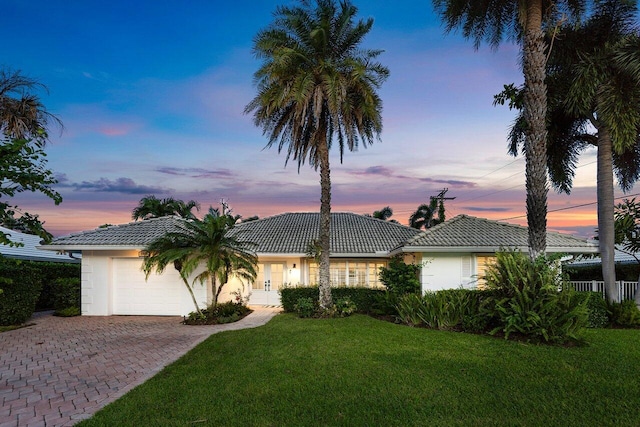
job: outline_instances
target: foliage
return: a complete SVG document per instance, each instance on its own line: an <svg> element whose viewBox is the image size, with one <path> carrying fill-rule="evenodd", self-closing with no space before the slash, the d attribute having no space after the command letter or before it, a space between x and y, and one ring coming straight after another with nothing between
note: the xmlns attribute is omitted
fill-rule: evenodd
<svg viewBox="0 0 640 427"><path fill-rule="evenodd" d="M601 267L598 263L597 265L587 265L583 266L571 265L563 265L563 271L571 281L587 281L594 280L599 281L603 280ZM637 281L640 274L640 264L616 264L616 277L618 280L629 281Z"/></svg>
<svg viewBox="0 0 640 427"><path fill-rule="evenodd" d="M579 297L581 297L585 299L588 312L588 321L586 326L590 328L603 328L609 325L611 313L605 300L599 292L578 292Z"/></svg>
<svg viewBox="0 0 640 427"><path fill-rule="evenodd" d="M73 317L81 315L81 310L80 308L76 306L71 306L73 307L68 307L60 310L56 310L54 313L55 316L64 317Z"/></svg>
<svg viewBox="0 0 640 427"><path fill-rule="evenodd" d="M58 182L51 170L47 169L46 154L41 146L34 144L32 140L19 139L9 139L5 137L0 143L0 224L7 228L19 230L28 233L37 235L48 242L53 236L45 230L42 223L37 215L33 215L23 211L17 206L7 200L23 192L38 192L53 200L57 206L62 200L62 196L51 187ZM0 232L0 244L19 245L10 241L6 235Z"/></svg>
<svg viewBox="0 0 640 427"><path fill-rule="evenodd" d="M298 315L298 317L303 318L308 318L313 317L316 313L318 309L317 304L317 300L307 297L308 298L299 298L294 306L294 310Z"/></svg>
<svg viewBox="0 0 640 427"><path fill-rule="evenodd" d="M54 302L56 291L55 283L58 278L75 278L80 280L81 276L81 263L38 262L34 261L24 261L38 270L40 274L42 283L42 289L36 305L36 310L45 310L54 308Z"/></svg>
<svg viewBox="0 0 640 427"><path fill-rule="evenodd" d="M330 289L336 300L345 299L351 300L357 308L358 313L372 313L380 296L385 294L384 290L361 287L340 287ZM279 290L282 304L284 312L295 312L295 304L302 298L310 298L316 303L319 298L319 292L318 287L286 287Z"/></svg>
<svg viewBox="0 0 640 427"><path fill-rule="evenodd" d="M295 6L281 6L276 9L274 22L268 27L258 32L254 40L254 55L263 62L254 75L258 93L245 108L245 113L252 113L255 125L261 128L268 139L267 147L277 146L279 152L286 150L285 164L292 158L298 162L298 170L306 162L316 170L320 169L321 196L319 242L319 274L320 306L326 310L332 306L329 271L331 208L331 187L329 151L336 139L342 162L344 150L355 151L359 145L366 147L379 137L382 130L382 100L376 92L389 75L388 69L375 61L382 51L362 48L361 44L373 25L373 19L354 21L358 9L348 1L318 0L314 2L304 1Z"/></svg>
<svg viewBox="0 0 640 427"><path fill-rule="evenodd" d="M380 268L380 279L390 293L391 292L400 295L411 293L420 293L420 282L418 276L421 270L420 265L412 264L406 264L403 260L401 256L397 256L391 259L388 266Z"/></svg>
<svg viewBox="0 0 640 427"><path fill-rule="evenodd" d="M427 229L445 221L445 217L444 212L445 212L443 200L441 198L439 204L437 198L431 198L430 203L428 204L421 204L413 214L409 217L409 225L413 228L420 229L422 228ZM436 213L439 214L437 218L435 217Z"/></svg>
<svg viewBox="0 0 640 427"><path fill-rule="evenodd" d="M240 217L232 216L229 209L224 208L222 215L218 209L209 208L209 212L202 220L194 219L181 221L178 231L170 232L150 243L145 249L147 254L144 259L143 269L147 277L155 270L160 273L171 263L178 272L191 295L197 312L199 308L188 279L201 265L205 268L192 280L204 284L207 280L211 280L215 307L223 287L233 275L241 281L251 282L256 279L257 257L254 251L255 244L241 238L241 233L233 228Z"/></svg>
<svg viewBox="0 0 640 427"><path fill-rule="evenodd" d="M55 281L54 288L54 309L59 312L69 308L80 308L81 302L81 280L76 277L72 278L60 278Z"/></svg>
<svg viewBox="0 0 640 427"><path fill-rule="evenodd" d="M625 300L618 303L612 303L608 306L611 313L611 323L616 326L626 328L635 328L640 327L640 310L633 300Z"/></svg>
<svg viewBox="0 0 640 427"><path fill-rule="evenodd" d="M153 195L148 195L141 199L137 207L132 210L132 219L137 220L139 219L144 220L161 217L174 215L187 219L194 219L196 218L192 211L195 208L198 212L200 209L200 205L196 200L191 200L187 202L171 197L163 199L159 199Z"/></svg>
<svg viewBox="0 0 640 427"><path fill-rule="evenodd" d="M496 253L497 262L488 268L486 275L487 288L494 292L494 303L491 308L491 317L497 320L498 324L491 332L493 334L501 332L507 340L513 332L522 335L528 340L558 343L579 339L579 335L589 319L585 300L558 280L559 272L552 260L542 256L533 261L521 252L510 251Z"/></svg>
<svg viewBox="0 0 640 427"><path fill-rule="evenodd" d="M637 401L638 391L637 359L640 352L640 330L591 329L585 332L588 345L568 348L517 343L474 335L404 327L360 315L317 322L300 321L291 313L275 317L263 327L213 335L183 357L90 418L80 422L79 427L106 426L204 425L236 427L259 426L467 426L482 427L525 426L638 427ZM212 386L216 389L215 405L212 401Z"/></svg>
<svg viewBox="0 0 640 427"><path fill-rule="evenodd" d="M41 278L38 269L29 263L18 260L0 258L0 287L3 291L0 295L0 325L16 325L21 324L28 320L34 312L36 303L41 289Z"/></svg>
<svg viewBox="0 0 640 427"><path fill-rule="evenodd" d="M231 323L240 320L253 311L242 302L227 301L229 302L219 303L208 307L200 311L195 311L190 313L185 320L184 323L190 325L221 324Z"/></svg>
<svg viewBox="0 0 640 427"><path fill-rule="evenodd" d="M378 316L397 316L398 312L397 305L398 307L399 298L398 294L386 291L382 292L379 292L373 295L375 298L371 306L369 313Z"/></svg>
<svg viewBox="0 0 640 427"><path fill-rule="evenodd" d="M633 254L640 251L640 203L634 198L630 200L627 199L615 206L614 218L615 220L615 237L616 244L620 244L626 252ZM640 261L636 259L639 263Z"/></svg>
<svg viewBox="0 0 640 427"><path fill-rule="evenodd" d="M350 298L346 297L347 298L336 298L335 308L336 314L340 317L347 317L359 311L356 305Z"/></svg>

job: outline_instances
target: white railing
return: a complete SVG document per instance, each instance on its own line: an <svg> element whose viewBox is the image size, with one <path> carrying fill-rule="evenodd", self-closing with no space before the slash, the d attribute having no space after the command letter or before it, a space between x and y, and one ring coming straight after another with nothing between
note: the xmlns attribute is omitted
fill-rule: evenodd
<svg viewBox="0 0 640 427"><path fill-rule="evenodd" d="M588 291L599 292L604 296L604 281L594 281L571 281L571 283L577 291ZM633 281L616 281L619 291L621 300L633 300L634 298L637 282Z"/></svg>

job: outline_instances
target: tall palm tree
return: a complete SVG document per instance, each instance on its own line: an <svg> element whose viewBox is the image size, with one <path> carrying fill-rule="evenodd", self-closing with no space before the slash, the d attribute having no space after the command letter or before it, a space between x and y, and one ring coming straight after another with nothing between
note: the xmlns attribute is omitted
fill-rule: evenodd
<svg viewBox="0 0 640 427"><path fill-rule="evenodd" d="M379 210L373 212L372 217L378 219L385 221L389 220L393 214L393 210L388 206L386 206Z"/></svg>
<svg viewBox="0 0 640 427"><path fill-rule="evenodd" d="M298 161L298 170L307 161L316 170L320 169L321 203L319 282L321 307L326 309L332 305L329 275L331 190L329 153L334 137L338 143L341 162L345 147L351 151L357 150L360 141L365 147L379 137L382 129L382 102L376 91L388 76L388 69L374 60L383 51L360 48L360 44L373 25L373 19L354 21L358 9L348 1L322 0L302 0L299 6L286 7L282 6L276 9L274 22L255 36L253 52L263 63L254 76L259 94L245 107L245 113L252 113L255 123L269 139L267 147L277 146L279 152L286 150L286 163L291 158Z"/></svg>
<svg viewBox="0 0 640 427"><path fill-rule="evenodd" d="M6 68L0 68L0 132L11 140L25 139L33 141L41 146L45 143L48 137L47 132L51 124L62 126L62 122L54 115L47 110L37 95L31 92L40 89L47 90L43 84L32 78L22 75L20 71L16 71Z"/></svg>
<svg viewBox="0 0 640 427"><path fill-rule="evenodd" d="M139 202L139 204L132 212L132 219L136 220L140 219L144 220L152 218L174 215L187 219L194 219L195 216L192 212L193 208L200 211L200 204L193 200L186 202L171 197L163 199L159 199L153 195L143 197Z"/></svg>
<svg viewBox="0 0 640 427"><path fill-rule="evenodd" d="M614 181L613 176L615 170L619 186L625 191L629 190L640 176L640 73L634 73L633 69L640 69L640 55L621 55L631 49L640 50L640 35L635 27L636 2L625 0L595 1L594 13L587 22L574 26L564 26L557 34L558 40L549 58L547 79L550 97L548 121L549 125L548 164L552 184L559 191L570 192L578 155L589 146L597 146L597 187L599 243L606 294L609 301L619 301L619 293L615 281ZM511 153L515 155L523 142L526 123L521 115L510 132ZM517 91L511 94L518 97Z"/></svg>
<svg viewBox="0 0 640 427"><path fill-rule="evenodd" d="M211 280L214 299L213 304L217 304L219 295L230 277L234 276L242 280L252 281L256 279L257 257L254 251L254 244L242 239L238 232L230 233L233 229L237 219L230 214L222 214L216 209L210 209L208 214L202 220L194 219L184 220L179 227L178 231L168 233L149 244L145 249L147 254L144 259L143 268L147 278L154 270L161 274L168 264L172 264L179 273L192 298L197 311L200 311L192 289L193 284L198 280L201 284ZM190 285L189 278L200 266L204 266L204 270L195 276Z"/></svg>
<svg viewBox="0 0 640 427"><path fill-rule="evenodd" d="M545 82L546 46L542 27L560 14L563 5L570 14L580 14L584 6L586 0L433 0L434 7L445 23L447 31L460 27L465 37L474 39L477 48L484 39L496 48L505 37L521 42L525 92L524 93L523 113L527 124L524 150L526 157L526 196L529 254L534 259L546 251L547 178L546 163L546 151L547 131L546 127L547 107L547 90Z"/></svg>

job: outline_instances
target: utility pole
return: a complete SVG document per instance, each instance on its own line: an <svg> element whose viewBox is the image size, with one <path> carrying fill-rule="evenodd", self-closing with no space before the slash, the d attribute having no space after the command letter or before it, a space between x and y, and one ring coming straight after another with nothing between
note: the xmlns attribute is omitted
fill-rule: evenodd
<svg viewBox="0 0 640 427"><path fill-rule="evenodd" d="M429 197L432 200L438 200L438 219L441 223L445 221L445 215L444 200L453 200L457 198L455 197L445 197L446 193L448 192L448 188L444 188L438 195Z"/></svg>

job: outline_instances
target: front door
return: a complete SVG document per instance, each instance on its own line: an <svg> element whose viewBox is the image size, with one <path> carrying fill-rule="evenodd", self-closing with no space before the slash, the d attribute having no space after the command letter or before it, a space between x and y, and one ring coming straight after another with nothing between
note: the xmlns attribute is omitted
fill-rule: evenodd
<svg viewBox="0 0 640 427"><path fill-rule="evenodd" d="M280 305L280 296L278 292L284 284L284 264L280 263L258 263L258 275L252 287L252 292L250 300L250 304L261 305Z"/></svg>

